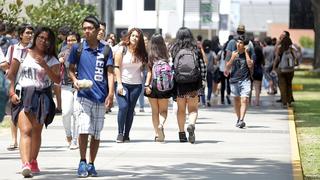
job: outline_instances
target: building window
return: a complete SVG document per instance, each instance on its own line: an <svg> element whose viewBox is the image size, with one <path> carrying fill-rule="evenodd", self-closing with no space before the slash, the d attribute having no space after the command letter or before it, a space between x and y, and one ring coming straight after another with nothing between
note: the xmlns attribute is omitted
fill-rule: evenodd
<svg viewBox="0 0 320 180"><path fill-rule="evenodd" d="M155 1L157 0L144 0L144 10L147 11L154 11L156 8L156 2Z"/></svg>
<svg viewBox="0 0 320 180"><path fill-rule="evenodd" d="M123 8L123 0L117 0L116 9L117 10L122 10Z"/></svg>

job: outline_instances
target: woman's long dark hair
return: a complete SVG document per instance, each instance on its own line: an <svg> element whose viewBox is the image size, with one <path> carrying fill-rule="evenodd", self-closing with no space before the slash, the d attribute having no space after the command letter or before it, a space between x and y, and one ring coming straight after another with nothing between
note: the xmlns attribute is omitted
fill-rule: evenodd
<svg viewBox="0 0 320 180"><path fill-rule="evenodd" d="M49 60L51 57L55 57L57 58L56 50L55 43L56 45L56 40L54 32L49 28L47 27L38 27L35 31L35 32L32 45L30 48L30 49L34 49L36 45L36 40L40 34L40 33L45 32L49 33L48 34L48 43L49 43L47 48L45 52L45 54L49 56Z"/></svg>
<svg viewBox="0 0 320 180"><path fill-rule="evenodd" d="M175 57L178 52L182 49L188 49L193 50L197 49L196 41L195 40L192 34L191 30L185 27L181 27L177 32L176 36L176 40L173 45L171 49L171 53L172 57Z"/></svg>
<svg viewBox="0 0 320 180"><path fill-rule="evenodd" d="M290 38L291 37L285 36L284 37L281 41L280 44L281 44L280 49L280 54L281 54L285 51L289 49L292 44L292 42Z"/></svg>
<svg viewBox="0 0 320 180"><path fill-rule="evenodd" d="M133 55L138 58L138 59L142 61L143 64L146 64L148 61L148 55L145 46L143 34L142 30L141 30L138 28L131 28L128 33L123 37L123 40L122 45L127 46L129 46L130 42L130 37L131 35L135 30L138 34L138 40L135 46L133 51Z"/></svg>
<svg viewBox="0 0 320 180"><path fill-rule="evenodd" d="M154 62L155 62L158 60L162 59L168 62L169 56L167 48L165 42L163 38L160 34L154 34L151 38L149 43L148 58L148 64L149 68L152 68Z"/></svg>
<svg viewBox="0 0 320 180"><path fill-rule="evenodd" d="M203 49L205 53L210 53L211 49L211 41L207 39L203 41L202 46Z"/></svg>

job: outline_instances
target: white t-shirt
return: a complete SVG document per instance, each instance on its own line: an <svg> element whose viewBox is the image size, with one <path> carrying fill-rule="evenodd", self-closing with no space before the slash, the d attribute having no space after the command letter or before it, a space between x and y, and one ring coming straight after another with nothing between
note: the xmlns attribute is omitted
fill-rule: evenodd
<svg viewBox="0 0 320 180"><path fill-rule="evenodd" d="M20 43L13 45L9 46L6 56L5 60L10 64L11 60L9 59L12 59L14 57L19 57L20 55L20 58L23 54L20 53L25 53L26 49L30 48L29 47L29 45L25 47L20 44L22 43ZM12 48L13 46L13 50Z"/></svg>
<svg viewBox="0 0 320 180"><path fill-rule="evenodd" d="M142 84L141 70L142 64L141 62L133 63L132 64L133 58L132 53L129 52L129 50L127 50L126 54L123 56L121 74L122 81L123 83L132 84ZM122 48L119 48L119 50L122 50Z"/></svg>
<svg viewBox="0 0 320 180"><path fill-rule="evenodd" d="M0 50L0 63L4 62L5 60L4 54L3 53L1 49Z"/></svg>
<svg viewBox="0 0 320 180"><path fill-rule="evenodd" d="M13 57L19 61L20 63L19 71L17 75L17 82L23 87L35 87L41 89L46 88L52 85L53 83L51 79L49 77L44 69L38 64L37 64L35 60L29 53L25 56L14 56L20 54L25 54L20 52L18 52L20 50L17 50L17 52ZM59 60L55 57L51 57L49 60L47 55L46 57L45 55L45 60L46 60L49 67L51 67L54 65L59 64Z"/></svg>
<svg viewBox="0 0 320 180"><path fill-rule="evenodd" d="M226 64L224 54L224 50L220 50L218 53L218 54L220 57L219 66L219 70L222 72L224 72L225 68L225 62Z"/></svg>

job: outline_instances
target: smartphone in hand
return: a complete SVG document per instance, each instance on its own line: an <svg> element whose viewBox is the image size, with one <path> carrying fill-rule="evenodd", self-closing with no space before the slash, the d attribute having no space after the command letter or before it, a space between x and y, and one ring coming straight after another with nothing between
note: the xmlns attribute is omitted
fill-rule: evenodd
<svg viewBox="0 0 320 180"><path fill-rule="evenodd" d="M19 84L17 86L16 84L15 90L15 94L19 97L17 98L21 99L22 92L22 88Z"/></svg>

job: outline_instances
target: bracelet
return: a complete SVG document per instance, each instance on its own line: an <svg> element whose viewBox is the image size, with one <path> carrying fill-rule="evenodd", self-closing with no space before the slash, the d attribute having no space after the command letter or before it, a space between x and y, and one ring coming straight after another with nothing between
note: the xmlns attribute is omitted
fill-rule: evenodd
<svg viewBox="0 0 320 180"><path fill-rule="evenodd" d="M114 68L118 68L119 69L121 67L117 66L113 66Z"/></svg>
<svg viewBox="0 0 320 180"><path fill-rule="evenodd" d="M144 87L150 87L150 85L146 85L145 83Z"/></svg>

